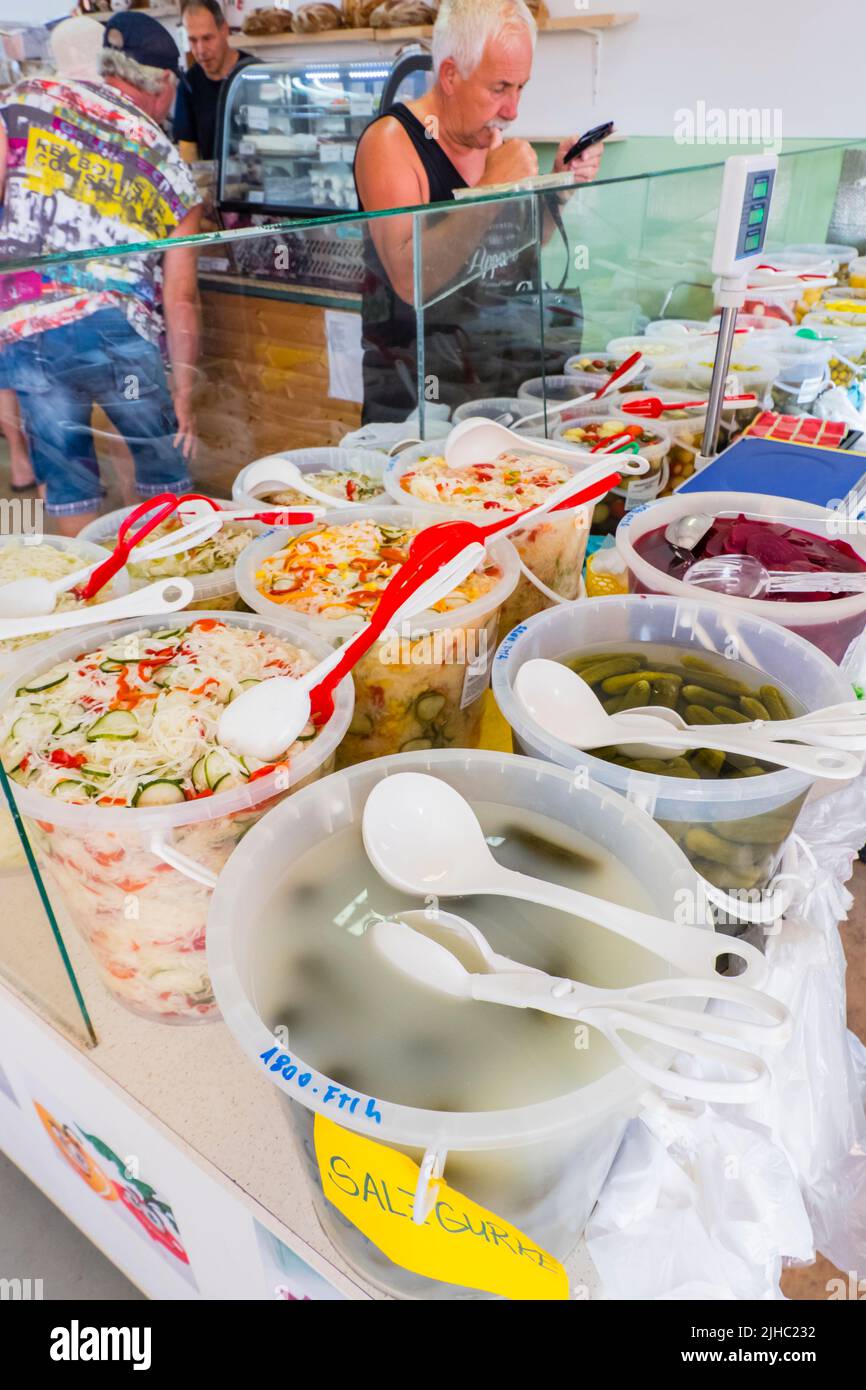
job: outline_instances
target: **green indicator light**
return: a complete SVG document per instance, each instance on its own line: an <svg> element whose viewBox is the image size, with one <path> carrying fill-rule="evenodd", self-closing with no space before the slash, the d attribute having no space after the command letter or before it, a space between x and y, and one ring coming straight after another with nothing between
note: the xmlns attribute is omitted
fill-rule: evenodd
<svg viewBox="0 0 866 1390"><path fill-rule="evenodd" d="M764 221L765 213L765 207L761 206L752 209L749 214L748 222L750 226L760 225Z"/></svg>
<svg viewBox="0 0 866 1390"><path fill-rule="evenodd" d="M760 232L753 232L746 237L745 244L746 251L751 251L759 249L760 243Z"/></svg>
<svg viewBox="0 0 866 1390"><path fill-rule="evenodd" d="M766 197L768 190L768 182L767 178L762 178L754 183L752 192L752 196L757 199Z"/></svg>

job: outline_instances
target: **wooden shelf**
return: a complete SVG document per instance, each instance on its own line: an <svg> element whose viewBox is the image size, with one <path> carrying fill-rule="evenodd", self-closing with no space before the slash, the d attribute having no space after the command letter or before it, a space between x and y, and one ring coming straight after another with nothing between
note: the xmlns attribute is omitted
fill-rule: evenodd
<svg viewBox="0 0 866 1390"><path fill-rule="evenodd" d="M321 44L354 42L383 43L406 42L431 38L433 30L431 26L409 26L396 28L342 28L307 34L298 34L289 32L272 35L249 35L242 33L232 35L230 42L232 46L249 50L288 46L295 47ZM638 12L616 13L588 13L579 16L551 19L538 31L540 35L573 31L611 29L633 22L638 18Z"/></svg>

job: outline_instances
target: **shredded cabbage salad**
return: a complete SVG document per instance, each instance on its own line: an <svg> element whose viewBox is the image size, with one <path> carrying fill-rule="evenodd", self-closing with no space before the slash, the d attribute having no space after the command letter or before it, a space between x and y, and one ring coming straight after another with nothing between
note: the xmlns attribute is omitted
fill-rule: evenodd
<svg viewBox="0 0 866 1390"><path fill-rule="evenodd" d="M50 581L60 579L84 567L88 561L72 549L61 549L49 544L26 545L23 541L0 546L0 585L31 577L44 578ZM47 639L51 634L43 634L0 640L0 653L13 651ZM80 608L83 604L71 593L62 593L57 598L54 611L58 613ZM107 585L89 602L99 604L111 597L111 585Z"/></svg>
<svg viewBox="0 0 866 1390"><path fill-rule="evenodd" d="M413 470L403 474L401 480L402 489L421 501L454 505L466 510L484 510L521 511L543 501L548 491L563 484L572 474L572 470L564 463L542 457L508 452L487 463L456 469L449 468L442 456L429 459Z"/></svg>
<svg viewBox="0 0 866 1390"><path fill-rule="evenodd" d="M275 636L221 623L215 619L201 619L187 628L137 633L58 665L24 683L0 715L0 755L11 778L25 787L75 803L117 807L171 805L222 792L269 774L277 766L235 756L218 743L217 730L222 708L251 684L280 675L300 676L317 664L310 654ZM287 760L317 733L312 723L279 761Z"/></svg>
<svg viewBox="0 0 866 1390"><path fill-rule="evenodd" d="M289 606L300 612L336 619L359 615L371 616L387 583L407 559L409 548L418 530L382 524L371 519L359 519L343 525L322 526L305 532L269 558L255 575L259 592L274 603ZM434 608L438 612L448 612L468 604L492 590L501 577L500 568L483 560L479 568Z"/></svg>

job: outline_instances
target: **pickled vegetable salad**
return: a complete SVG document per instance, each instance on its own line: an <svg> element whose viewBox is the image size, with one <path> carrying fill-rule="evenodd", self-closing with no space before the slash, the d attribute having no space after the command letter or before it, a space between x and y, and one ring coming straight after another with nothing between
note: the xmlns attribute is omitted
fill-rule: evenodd
<svg viewBox="0 0 866 1390"><path fill-rule="evenodd" d="M155 580L160 578L193 577L232 569L239 555L255 537L257 531L238 525L223 525L215 536L201 545L175 555L136 563L134 549L128 567L130 575L137 579ZM146 544L170 535L181 528L182 522L173 518L155 529L146 539ZM113 550L116 538L101 543Z"/></svg>
<svg viewBox="0 0 866 1390"><path fill-rule="evenodd" d="M176 804L228 790L273 771L273 765L236 757L217 743L218 720L223 707L250 685L278 675L300 676L316 665L313 656L271 635L204 619L184 629L136 633L74 660L64 661L21 687L0 717L0 755L7 773L19 784L70 802L117 807L141 807ZM316 735L310 724L284 758Z"/></svg>
<svg viewBox="0 0 866 1390"><path fill-rule="evenodd" d="M304 471L305 480L320 491L330 496L338 497L357 504L372 502L383 497L384 489L381 479L367 474L346 470ZM265 493L262 499L275 506L294 506L309 503L309 497L293 489Z"/></svg>
<svg viewBox="0 0 866 1390"><path fill-rule="evenodd" d="M404 473L400 481L402 489L421 501L457 506L467 510L485 510L520 511L542 502L551 488L561 486L573 473L566 464L528 454L517 454L508 452L490 462L457 469L448 469L444 457L431 458L412 471Z"/></svg>
<svg viewBox="0 0 866 1390"><path fill-rule="evenodd" d="M385 525L370 519L360 519L347 524L315 529L296 537L284 549L269 557L255 577L258 591L274 603L289 605L297 611L333 620L358 615L370 617L386 584L408 557L409 548L418 530ZM501 578L499 567L486 563L436 606L434 612L448 612L466 605L490 591Z"/></svg>

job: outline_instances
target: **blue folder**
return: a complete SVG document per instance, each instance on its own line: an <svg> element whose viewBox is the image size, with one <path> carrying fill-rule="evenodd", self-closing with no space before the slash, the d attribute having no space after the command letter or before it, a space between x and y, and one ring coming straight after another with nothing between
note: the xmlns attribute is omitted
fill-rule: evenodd
<svg viewBox="0 0 866 1390"><path fill-rule="evenodd" d="M689 493L725 491L773 495L833 508L859 482L866 477L866 456L836 449L757 438L745 438L735 444L676 490Z"/></svg>

